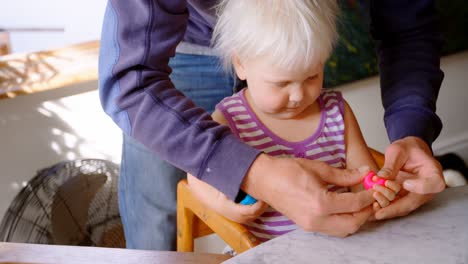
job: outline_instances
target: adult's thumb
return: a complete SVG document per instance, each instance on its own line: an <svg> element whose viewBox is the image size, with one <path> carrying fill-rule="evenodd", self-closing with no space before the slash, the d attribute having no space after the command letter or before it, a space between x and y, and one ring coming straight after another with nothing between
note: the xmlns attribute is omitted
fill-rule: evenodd
<svg viewBox="0 0 468 264"><path fill-rule="evenodd" d="M385 153L385 157L384 166L378 171L377 175L380 177L393 180L394 179L395 179L398 174L400 170L404 165L406 161L407 154L402 150L402 148L396 145L390 145L387 149Z"/></svg>
<svg viewBox="0 0 468 264"><path fill-rule="evenodd" d="M330 168L330 171L327 173L323 173L320 175L323 180L328 183L340 186L352 186L357 184L361 182L365 176L370 170L369 166L363 166L356 169L346 169Z"/></svg>

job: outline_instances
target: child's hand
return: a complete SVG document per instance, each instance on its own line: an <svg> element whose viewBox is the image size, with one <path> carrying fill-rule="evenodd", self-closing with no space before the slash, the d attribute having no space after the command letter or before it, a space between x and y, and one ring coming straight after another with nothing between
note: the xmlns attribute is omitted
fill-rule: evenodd
<svg viewBox="0 0 468 264"><path fill-rule="evenodd" d="M375 192L373 193L373 197L378 201L373 204L373 207L375 211L381 208L383 208L389 205L396 197L398 193L401 189L400 185L394 181L388 180L387 179L384 186L378 184L374 184L372 188Z"/></svg>
<svg viewBox="0 0 468 264"><path fill-rule="evenodd" d="M251 222L263 213L269 206L264 201L258 201L254 204L250 205L243 205L237 204L228 198L221 192L215 188L191 175L187 175L187 178L190 188L196 197L203 203L218 213L235 222L242 223Z"/></svg>

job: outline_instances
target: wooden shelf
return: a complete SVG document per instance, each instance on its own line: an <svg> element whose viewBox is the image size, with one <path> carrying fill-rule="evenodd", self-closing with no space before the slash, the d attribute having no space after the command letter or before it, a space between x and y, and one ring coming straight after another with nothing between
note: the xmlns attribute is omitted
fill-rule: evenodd
<svg viewBox="0 0 468 264"><path fill-rule="evenodd" d="M94 41L73 45L53 50L28 53L20 53L0 56L0 99L11 98L21 95L34 93L58 88L86 81L97 80L98 74L98 63L99 41Z"/></svg>

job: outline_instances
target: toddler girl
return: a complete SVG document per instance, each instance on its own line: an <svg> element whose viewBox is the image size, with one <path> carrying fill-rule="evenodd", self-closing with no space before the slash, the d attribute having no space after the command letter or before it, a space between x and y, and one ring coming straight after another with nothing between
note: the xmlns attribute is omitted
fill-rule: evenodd
<svg viewBox="0 0 468 264"><path fill-rule="evenodd" d="M221 101L212 116L214 120L229 127L243 142L272 156L295 157L318 160L339 168L358 168L367 164L370 170L377 171L377 167L367 147L351 109L339 92L322 90L324 65L331 52L337 36L335 22L338 9L336 1L326 0L317 1L283 0L227 0L220 3L219 10L219 18L213 34L214 46L228 68L232 66L239 79L246 80L248 86L239 92ZM250 206L236 204L212 187L190 175L188 175L189 183L195 194L210 207L232 220L243 223L261 242L289 232L297 228L293 222L279 212L259 201ZM395 197L400 188L395 182L387 181L386 187L376 186L374 196L378 203L373 204L376 210L389 204ZM339 186L329 185L329 191L344 192L350 190ZM354 186L351 191L360 191L362 186Z"/></svg>

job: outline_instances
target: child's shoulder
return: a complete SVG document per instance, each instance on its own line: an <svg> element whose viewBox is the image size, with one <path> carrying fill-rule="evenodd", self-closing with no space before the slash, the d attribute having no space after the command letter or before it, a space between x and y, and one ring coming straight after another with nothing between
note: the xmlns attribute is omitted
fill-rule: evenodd
<svg viewBox="0 0 468 264"><path fill-rule="evenodd" d="M343 100L342 93L339 91L328 89L322 91L320 96L323 101L332 99L339 100Z"/></svg>
<svg viewBox="0 0 468 264"><path fill-rule="evenodd" d="M241 92L243 91L241 91L229 96L224 98L216 105L216 109L223 112L226 111L227 108L235 106L239 106L243 104L243 102L241 96Z"/></svg>
<svg viewBox="0 0 468 264"><path fill-rule="evenodd" d="M327 108L330 108L334 106L338 107L341 110L343 110L344 104L344 100L341 92L340 91L332 90L323 90L320 96L320 100L321 100L323 105Z"/></svg>

